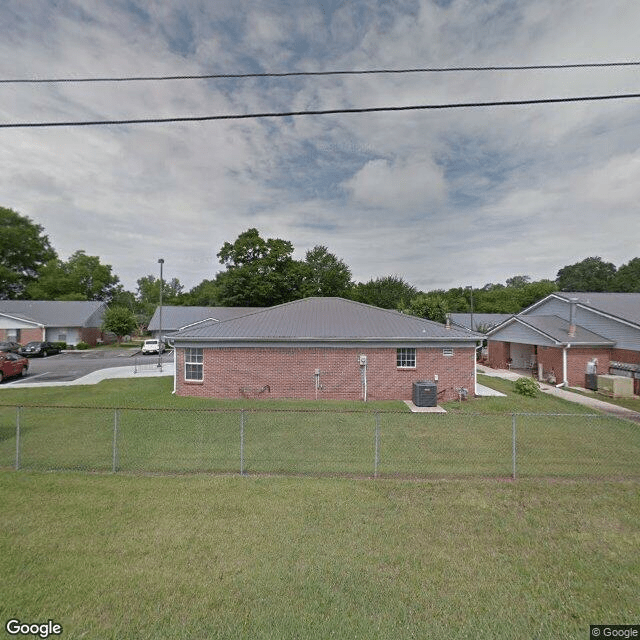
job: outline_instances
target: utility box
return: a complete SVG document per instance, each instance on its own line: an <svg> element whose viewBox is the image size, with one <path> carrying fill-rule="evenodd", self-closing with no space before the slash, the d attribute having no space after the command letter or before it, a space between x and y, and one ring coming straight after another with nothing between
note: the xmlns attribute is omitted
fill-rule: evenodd
<svg viewBox="0 0 640 640"><path fill-rule="evenodd" d="M418 407L437 407L437 383L432 381L419 381L413 383L413 404Z"/></svg>
<svg viewBox="0 0 640 640"><path fill-rule="evenodd" d="M598 391L606 395L613 397L628 398L633 397L633 379L625 376L605 375L598 375L597 378Z"/></svg>
<svg viewBox="0 0 640 640"><path fill-rule="evenodd" d="M586 373L585 376L585 388L589 390L596 391L598 390L598 378L597 374L593 373Z"/></svg>

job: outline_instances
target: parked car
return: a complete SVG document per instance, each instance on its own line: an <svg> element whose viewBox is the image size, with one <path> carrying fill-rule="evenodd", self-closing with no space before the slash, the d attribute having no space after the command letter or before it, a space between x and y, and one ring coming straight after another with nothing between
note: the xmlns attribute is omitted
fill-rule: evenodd
<svg viewBox="0 0 640 640"><path fill-rule="evenodd" d="M165 344L157 339L150 339L144 341L143 345L141 350L143 354L158 353L160 349L163 353L165 349Z"/></svg>
<svg viewBox="0 0 640 640"><path fill-rule="evenodd" d="M5 378L22 375L23 377L28 373L29 363L28 359L12 352L0 352L0 383Z"/></svg>
<svg viewBox="0 0 640 640"><path fill-rule="evenodd" d="M0 352L12 352L17 353L21 347L19 343L11 341L2 341L0 344Z"/></svg>
<svg viewBox="0 0 640 640"><path fill-rule="evenodd" d="M43 342L37 341L33 341L24 346L19 350L19 354L27 357L36 356L46 357L46 356L60 353L60 348L52 343L44 341Z"/></svg>

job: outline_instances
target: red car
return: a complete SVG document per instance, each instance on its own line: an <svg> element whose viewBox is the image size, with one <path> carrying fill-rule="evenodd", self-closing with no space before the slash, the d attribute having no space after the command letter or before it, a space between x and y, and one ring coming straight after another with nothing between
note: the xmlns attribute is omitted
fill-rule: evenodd
<svg viewBox="0 0 640 640"><path fill-rule="evenodd" d="M0 352L0 383L5 378L16 376L24 376L28 373L29 363L28 359L12 352Z"/></svg>

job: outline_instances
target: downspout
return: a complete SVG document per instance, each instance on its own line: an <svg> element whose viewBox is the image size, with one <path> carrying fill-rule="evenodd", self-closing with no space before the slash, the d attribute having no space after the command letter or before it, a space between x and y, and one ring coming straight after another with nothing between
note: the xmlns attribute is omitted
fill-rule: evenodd
<svg viewBox="0 0 640 640"><path fill-rule="evenodd" d="M177 390L177 351L175 344L173 346L174 374L174 376L173 389L172 394L175 395Z"/></svg>
<svg viewBox="0 0 640 640"><path fill-rule="evenodd" d="M556 385L556 388L565 387L569 387L568 378L568 361L567 352L571 347L571 343L567 343L563 348L563 380L560 384Z"/></svg>

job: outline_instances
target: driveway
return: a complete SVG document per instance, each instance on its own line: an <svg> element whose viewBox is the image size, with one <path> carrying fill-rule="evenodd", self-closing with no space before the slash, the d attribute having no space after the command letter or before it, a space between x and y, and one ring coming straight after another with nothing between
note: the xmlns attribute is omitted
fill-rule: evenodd
<svg viewBox="0 0 640 640"><path fill-rule="evenodd" d="M53 386L69 384L92 384L109 377L130 377L154 375L173 375L173 352L163 354L161 372L158 363L158 355L142 355L139 350L126 350L94 349L83 351L67 351L57 355L44 358L29 358L29 374L23 378L10 379L3 383L0 388L15 386Z"/></svg>

